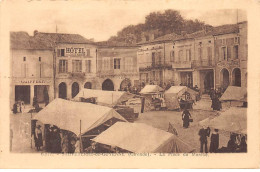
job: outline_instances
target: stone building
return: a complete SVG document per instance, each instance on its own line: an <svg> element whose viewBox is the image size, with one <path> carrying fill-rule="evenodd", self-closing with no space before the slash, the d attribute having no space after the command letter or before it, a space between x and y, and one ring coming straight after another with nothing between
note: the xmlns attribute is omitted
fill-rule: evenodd
<svg viewBox="0 0 260 172"><path fill-rule="evenodd" d="M154 39L154 36L150 36L148 41L145 37L141 42L137 44L141 46L137 52L138 64L139 69L140 81L145 84L156 84L162 86L169 82L172 82L174 79L173 80L172 62L174 53L173 52L173 44L172 40L178 36L174 33L170 34L168 34L164 36Z"/></svg>
<svg viewBox="0 0 260 172"><path fill-rule="evenodd" d="M11 59L11 88L10 99L11 107L15 101L22 101L28 105L32 105L34 96L37 97L39 103L44 103L47 95L48 95L50 102L54 97L54 89L53 85L54 81L53 74L53 54L54 50L52 46L47 42L43 42L35 36L29 36L29 34L25 32L10 32L10 43L11 47L10 51Z"/></svg>
<svg viewBox="0 0 260 172"><path fill-rule="evenodd" d="M247 30L247 22L238 23L238 24L222 26L218 28L216 33L214 33L215 44L216 68L216 87L221 87L225 89L230 85L244 87L248 86L247 85Z"/></svg>
<svg viewBox="0 0 260 172"><path fill-rule="evenodd" d="M116 44L104 42L100 42L102 43L98 43L98 55L97 60L98 58L97 74L99 86L98 89L107 90L124 90L128 87L133 86L139 86L139 80L137 62L137 57L136 53L138 48L137 46L132 46L120 44Z"/></svg>

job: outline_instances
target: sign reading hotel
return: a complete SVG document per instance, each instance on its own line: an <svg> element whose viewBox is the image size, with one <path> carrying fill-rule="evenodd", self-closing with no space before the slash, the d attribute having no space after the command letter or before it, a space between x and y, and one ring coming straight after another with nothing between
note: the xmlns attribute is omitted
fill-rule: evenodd
<svg viewBox="0 0 260 172"><path fill-rule="evenodd" d="M76 48L72 47L70 48L66 48L66 54L77 55L85 55L85 49L83 48Z"/></svg>

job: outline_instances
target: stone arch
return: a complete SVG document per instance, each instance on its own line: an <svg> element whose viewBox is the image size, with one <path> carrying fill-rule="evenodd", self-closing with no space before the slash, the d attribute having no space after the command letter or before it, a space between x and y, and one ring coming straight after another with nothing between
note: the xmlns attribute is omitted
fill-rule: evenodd
<svg viewBox="0 0 260 172"><path fill-rule="evenodd" d="M67 99L67 86L65 82L61 82L58 87L59 91L59 93L58 97L63 99Z"/></svg>
<svg viewBox="0 0 260 172"><path fill-rule="evenodd" d="M241 70L238 68L234 68L232 72L232 85L235 86L241 87Z"/></svg>
<svg viewBox="0 0 260 172"><path fill-rule="evenodd" d="M129 78L125 78L124 81L123 79L120 85L120 90L124 91L131 86L132 86L131 81Z"/></svg>
<svg viewBox="0 0 260 172"><path fill-rule="evenodd" d="M76 82L74 82L71 87L71 95L73 99L79 92L79 84Z"/></svg>
<svg viewBox="0 0 260 172"><path fill-rule="evenodd" d="M220 75L221 87L225 88L224 89L224 90L228 87L230 83L229 76L229 71L225 68L224 68L220 71Z"/></svg>
<svg viewBox="0 0 260 172"><path fill-rule="evenodd" d="M92 83L91 82L87 82L84 84L84 88L88 89L92 89Z"/></svg>
<svg viewBox="0 0 260 172"><path fill-rule="evenodd" d="M114 84L112 80L110 79L106 79L102 84L102 90L114 91Z"/></svg>

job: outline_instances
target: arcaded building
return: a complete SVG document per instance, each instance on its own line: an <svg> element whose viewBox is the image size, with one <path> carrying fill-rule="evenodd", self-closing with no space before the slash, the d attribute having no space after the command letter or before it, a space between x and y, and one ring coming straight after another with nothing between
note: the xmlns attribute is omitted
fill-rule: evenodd
<svg viewBox="0 0 260 172"><path fill-rule="evenodd" d="M113 91L124 90L128 87L139 86L139 79L137 63L137 57L136 53L138 48L137 46L132 46L120 44L116 44L105 42L98 43L97 58L97 79L98 85L97 89L108 90Z"/></svg>

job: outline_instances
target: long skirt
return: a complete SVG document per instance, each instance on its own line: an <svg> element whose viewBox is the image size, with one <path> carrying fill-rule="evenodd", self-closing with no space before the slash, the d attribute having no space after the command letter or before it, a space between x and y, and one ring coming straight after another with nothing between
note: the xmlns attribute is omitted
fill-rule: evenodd
<svg viewBox="0 0 260 172"><path fill-rule="evenodd" d="M38 138L35 137L35 145L36 147L40 147L43 146L42 134L38 134Z"/></svg>

